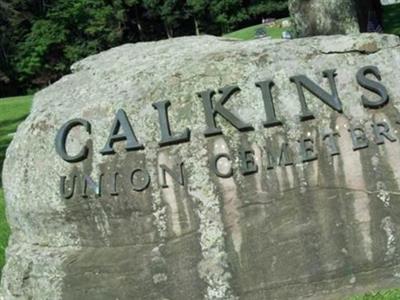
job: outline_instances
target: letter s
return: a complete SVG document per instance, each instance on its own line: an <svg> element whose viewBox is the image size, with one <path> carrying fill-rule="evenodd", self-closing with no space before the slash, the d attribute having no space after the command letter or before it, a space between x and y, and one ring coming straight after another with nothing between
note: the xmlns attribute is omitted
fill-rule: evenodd
<svg viewBox="0 0 400 300"><path fill-rule="evenodd" d="M379 69L375 66L367 66L362 68L358 71L356 76L358 84L368 90L379 95L380 99L377 101L372 101L363 95L362 100L363 105L368 108L379 108L387 104L389 100L389 97L386 89L384 85L377 81L372 80L367 78L366 75L371 74L375 76L381 82L381 75Z"/></svg>

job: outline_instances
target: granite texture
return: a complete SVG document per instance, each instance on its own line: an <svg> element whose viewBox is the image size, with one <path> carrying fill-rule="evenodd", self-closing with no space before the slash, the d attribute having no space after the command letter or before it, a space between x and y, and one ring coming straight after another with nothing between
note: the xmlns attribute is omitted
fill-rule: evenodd
<svg viewBox="0 0 400 300"><path fill-rule="evenodd" d="M400 45L398 36L365 34L271 41L267 40L239 41L209 36L179 38L157 42L128 44L89 57L72 65L72 73L35 95L31 114L20 126L7 152L3 175L8 219L12 233L7 250L7 262L2 274L1 293L3 299L73 300L132 299L150 300L227 299L257 300L262 299L340 299L351 294L382 288L398 287L400 283L400 159L399 129L400 87L399 83ZM224 135L204 137L206 126L203 104L196 92L237 84L242 89L225 104L226 108L254 127L254 131L240 132L221 116L215 118ZM303 73L330 93L328 82L321 74L326 69L337 69L336 84L343 106L343 113L333 110L311 94L305 93L308 106L316 118L301 122L299 117L301 110L295 84L288 78ZM144 150L125 152L123 141L115 144L115 155L101 155L117 109L124 109ZM391 101L380 109L367 109L361 103L361 95L374 99L379 98L356 83L356 74L360 67L377 65ZM73 118L84 118L93 125L90 135L81 128L74 128L67 141L69 153L76 153L87 143L90 157L79 163L67 163L56 153L54 143L56 133L64 123ZM169 110L172 132L180 132L187 127L191 130L190 142L164 147L159 147L160 132L157 112L151 104L163 100L172 101ZM276 86L272 89L277 117L284 125L264 129L265 113L261 93L254 83L272 78ZM371 131L371 122L387 122L397 140L378 145ZM149 186L141 193L133 190L129 175L136 167L146 170L151 179ZM370 146L354 152L349 130L350 126L363 126ZM184 186L167 174L167 188L162 187L160 165L165 165L177 172L180 161L184 163ZM221 160L221 170L233 168L233 177L218 178L209 166L217 153L228 154L232 161ZM240 153L244 149L253 150L257 173L242 175L243 163ZM102 173L103 177L102 193L99 197L88 187L87 197L82 197L82 180L84 174L97 183ZM78 179L73 197L65 199L59 191L60 176L67 176L67 188L74 173ZM310 138L317 159L306 163L299 151L299 140ZM270 167L271 155L278 158L283 142L287 144L292 164ZM322 135L333 130L341 135L336 141L340 154L333 156ZM118 173L117 192L113 191L113 176Z"/></svg>

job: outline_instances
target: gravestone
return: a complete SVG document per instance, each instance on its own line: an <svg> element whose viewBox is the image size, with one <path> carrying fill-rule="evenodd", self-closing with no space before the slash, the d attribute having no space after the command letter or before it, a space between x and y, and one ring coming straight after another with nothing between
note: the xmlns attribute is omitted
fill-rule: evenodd
<svg viewBox="0 0 400 300"><path fill-rule="evenodd" d="M366 34L362 35L321 37L292 40L255 40L246 42L207 36L181 38L149 43L127 44L87 58L73 65L71 74L36 94L30 116L20 126L7 152L3 175L8 219L12 232L1 282L2 299L121 299L162 300L213 299L341 299L351 294L384 288L398 287L400 283L400 92L398 69L400 62L400 42L397 36Z"/></svg>
<svg viewBox="0 0 400 300"><path fill-rule="evenodd" d="M265 28L257 28L255 32L255 38L263 38L267 36L267 32Z"/></svg>

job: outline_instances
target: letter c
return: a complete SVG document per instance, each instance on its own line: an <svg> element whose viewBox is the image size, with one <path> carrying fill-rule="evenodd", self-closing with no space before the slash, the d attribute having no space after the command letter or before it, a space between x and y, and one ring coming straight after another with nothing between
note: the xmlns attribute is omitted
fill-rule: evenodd
<svg viewBox="0 0 400 300"><path fill-rule="evenodd" d="M68 155L66 149L66 142L68 135L72 128L79 126L83 126L90 135L91 131L91 124L87 121L83 119L74 119L69 121L62 126L58 132L56 136L55 143L56 151L64 161L71 162L69 163L79 162L87 158L89 151L88 147L86 146L77 154L73 156Z"/></svg>
<svg viewBox="0 0 400 300"><path fill-rule="evenodd" d="M217 176L221 178L229 178L233 175L233 171L231 166L228 171L226 173L222 173L218 168L218 162L221 158L225 158L227 161L231 161L231 160L228 154L222 153L217 155L212 159L210 167Z"/></svg>

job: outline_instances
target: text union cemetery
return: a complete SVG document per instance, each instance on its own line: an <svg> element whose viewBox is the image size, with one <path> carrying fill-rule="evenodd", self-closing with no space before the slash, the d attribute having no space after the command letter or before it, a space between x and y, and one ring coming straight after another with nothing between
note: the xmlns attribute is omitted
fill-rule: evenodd
<svg viewBox="0 0 400 300"><path fill-rule="evenodd" d="M284 138L280 139L270 137L264 147L256 150L251 145L243 147L236 153L230 153L224 143L209 157L208 165L211 172L219 178L231 178L236 172L240 176L247 176L264 170L266 172L295 165L305 164L320 159L329 159L333 161L335 156L342 155L339 145L341 139L351 139L352 147L351 151L359 151L368 147L397 142L397 127L400 123L396 115L390 120L383 118L360 123L355 120L338 125L320 127L317 132L307 131L307 122L317 118L307 104L317 101L319 105L327 105L332 109L332 113L343 114L343 103L347 99L341 99L334 77L340 76L340 70L329 69L322 73L329 86L328 90L305 75L297 75L289 78L297 92L301 109L298 113L298 117L305 127L304 136L293 143ZM93 149L93 145L89 142L92 135L96 135L96 128L92 126L91 121L80 118L70 120L59 129L56 139L56 151L63 160L70 163L78 163L89 159L93 155L92 151L97 151L104 155L119 155L126 151L126 160L130 159L129 152L146 151L146 145L142 143L135 132L135 120L142 116L128 116L121 107L116 113L114 121L110 126L110 134L101 149ZM203 113L206 126L203 138L206 139L225 134L217 122L227 122L239 132L247 132L280 128L285 131L285 123L277 113L274 106L273 91L276 87L272 79L254 83L260 92L260 99L248 99L248 101L262 101L265 112L265 121L258 126L236 114L225 105L229 100L234 103L234 96L242 90L239 86L231 85L220 88L217 91L210 89L196 93L202 103L204 110L198 113ZM100 172L96 178L77 170L71 174L60 175L60 191L62 196L67 199L77 196L87 197L91 195L101 196L106 195L117 196L122 191L142 192L148 188L153 178L146 168L146 162L141 160L137 162L137 167L127 171L117 166L113 169L109 167L104 172ZM378 66L365 66L354 73L354 80L363 91L359 101L365 110L377 110L386 106L391 100L381 76ZM169 100L162 100L152 105L158 115L160 138L158 142L159 147L174 147L191 141L191 128L172 128L169 119L169 109L174 109ZM177 157L172 157L174 163L169 166L161 162L158 164L159 170L154 174L158 176L161 188L167 188L172 184L186 185L185 162ZM77 135L87 135L87 144L81 144L78 153L68 150L68 137L73 131Z"/></svg>
<svg viewBox="0 0 400 300"><path fill-rule="evenodd" d="M8 147L2 176L8 219L12 233L7 250L7 263L3 269L0 293L5 299L104 300L112 299L175 300L201 299L246 300L284 299L335 300L372 291L396 288L400 283L400 90L398 70L400 63L400 38L379 33L270 41L259 39L245 42L210 36L187 37L147 43L126 44L87 58L74 64L70 73L36 94L29 116L22 122Z"/></svg>

